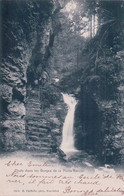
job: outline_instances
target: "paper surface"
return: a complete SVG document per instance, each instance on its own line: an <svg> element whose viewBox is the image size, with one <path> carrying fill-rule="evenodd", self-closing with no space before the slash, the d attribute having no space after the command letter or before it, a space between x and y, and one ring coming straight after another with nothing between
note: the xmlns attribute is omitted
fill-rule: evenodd
<svg viewBox="0 0 124 196"><path fill-rule="evenodd" d="M30 157L26 158L13 157L9 158L1 158L0 165L1 170L0 175L0 196L19 196L23 195L25 196L29 195L48 196L54 195L55 196L87 196L91 195L104 196L119 196L124 195L124 173L119 171L115 171L111 169L104 168L94 169L93 168L85 170L83 168L67 167L60 165L53 165L44 161L40 160L32 159Z"/></svg>
<svg viewBox="0 0 124 196"><path fill-rule="evenodd" d="M107 56L111 67L111 58L108 53L112 53L112 48L106 47L104 53L104 40L106 33L114 23L111 24L113 17L108 11L106 15L110 17L107 22L101 19L101 24L99 24L99 29L105 25L111 23L104 32L99 41L99 32L98 37L94 38L97 32L97 27L99 22L97 16L91 14L90 23L83 12L78 15L73 16L75 9L79 10L80 0L78 5L73 1L66 2L62 0L54 1L37 1L23 1L19 0L7 1L2 0L3 6L0 28L2 26L3 35L0 47L3 51L3 59L2 70L3 82L1 86L3 106L0 108L2 115L2 123L3 129L0 133L0 148L1 152L0 163L0 196L95 196L124 196L124 172L122 169L121 160L117 162L118 168L114 167L117 158L113 156L114 149L116 155L121 157L123 153L122 145L123 133L123 111L120 106L115 100L104 97L104 93L99 85L99 78L104 83L102 76L102 71L105 72L105 80L107 81L106 76L110 70L104 62L105 55ZM94 40L101 42L96 53L91 59L97 58L94 62L94 70L92 64L87 57L83 57L83 50L85 39L93 41L86 44L94 44ZM75 147L74 134L74 115L76 103L84 100L84 107L78 114L77 123L79 126L77 129L76 144L81 150ZM69 99L69 94L75 97L75 102L73 107L73 98L71 101L72 108L69 113L68 117L64 123L64 120L67 116L68 104L65 103L61 95L67 92L67 103ZM104 143L98 151L103 166L95 166L91 164L93 155L95 160L98 155L97 148L102 142ZM111 76L116 82L117 77L123 77L123 74L113 73L118 67L110 73L109 90L111 90ZM64 153L68 152L69 149L80 153L68 161L68 157ZM83 71L87 66L90 71L84 72L87 77L82 79ZM85 88L85 82L87 91L83 97L81 89ZM115 58L121 58L124 54L120 51ZM66 132L63 136L63 145L61 145L62 135L63 128ZM101 70L101 75L95 73L97 68ZM91 97L89 97L92 85L94 89ZM102 58L101 67L96 65ZM95 44L89 54L96 50ZM111 165L105 164L107 157ZM60 10L59 21L56 14ZM115 122L120 115L120 122ZM124 87L120 85L120 90L123 91ZM62 78L60 88L58 84ZM65 88L63 91L63 83L65 82ZM82 106L78 104L78 111ZM70 47L67 45L70 38ZM62 13L66 15L62 19ZM70 34L68 39L66 33ZM39 155L34 158L35 153ZM115 43L118 39L118 35L115 40ZM79 68L75 70L75 65ZM104 119L100 119L103 114ZM97 123L97 119L102 122ZM117 109L119 112L116 117ZM62 9L63 4L66 7ZM68 21L66 29L66 20ZM52 88L55 87L55 93ZM84 86L81 84L85 81ZM61 29L62 24L64 30ZM78 77L75 73L79 73ZM123 92L119 94L123 96ZM89 113L85 113L88 109ZM76 86L73 82L76 81ZM87 102L86 109L85 102ZM115 133L119 130L121 132ZM48 158L41 158L44 156ZM115 145L113 144L115 139ZM121 154L117 154L121 151Z"/></svg>

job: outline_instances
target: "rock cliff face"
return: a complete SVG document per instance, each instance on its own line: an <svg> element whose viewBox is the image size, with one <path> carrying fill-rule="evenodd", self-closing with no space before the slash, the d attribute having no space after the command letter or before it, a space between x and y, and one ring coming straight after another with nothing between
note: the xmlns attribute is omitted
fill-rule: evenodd
<svg viewBox="0 0 124 196"><path fill-rule="evenodd" d="M120 159L122 161L120 161L123 166L124 164L124 125L123 127L124 123L124 84L123 80L124 76L124 50L119 52L118 51L117 55L121 60L121 66L120 79L121 81L119 86L118 89L120 96L120 101L118 109L119 113L118 111L118 121L117 126L119 131L120 132L116 133L115 138L115 144L114 142L115 147L119 149Z"/></svg>
<svg viewBox="0 0 124 196"><path fill-rule="evenodd" d="M1 70L2 74L1 89L1 103L2 111L1 116L2 122L0 136L0 146L2 151L8 151L21 150L28 148L26 128L27 118L24 116L33 111L29 111L27 105L28 94L26 93L31 90L25 90L34 87L39 86L39 84L35 85L35 80L37 81L41 76L44 70L48 65L47 60L50 54L50 46L52 46L53 29L52 24L52 17L57 10L60 9L59 1L48 1L45 0L41 1L2 1L1 6L2 4L2 63ZM37 101L37 97L34 101L34 105ZM40 107L40 101L39 103L38 107Z"/></svg>
<svg viewBox="0 0 124 196"><path fill-rule="evenodd" d="M76 144L77 148L81 149L85 149L88 153L94 153L102 163L105 163L118 165L123 163L124 159L124 145L123 138L124 140L123 129L123 116L124 112L123 107L123 90L124 92L123 85L123 63L124 59L123 52L123 48L119 48L116 52L111 53L108 44L105 43L104 47L104 51L105 57L100 56L99 61L94 63L93 58L91 61L87 60L87 65L84 69L82 80L81 89L79 97L79 104L77 105L76 114L75 132L76 136ZM118 36L120 40L122 40L122 36L118 32ZM115 28L119 30L119 27ZM114 46L118 43L118 41ZM90 42L95 40L95 39Z"/></svg>

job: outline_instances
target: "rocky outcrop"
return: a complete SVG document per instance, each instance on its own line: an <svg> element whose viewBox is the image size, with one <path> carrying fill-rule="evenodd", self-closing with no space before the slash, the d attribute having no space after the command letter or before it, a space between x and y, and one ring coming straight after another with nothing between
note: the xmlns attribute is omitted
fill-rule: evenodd
<svg viewBox="0 0 124 196"><path fill-rule="evenodd" d="M119 149L120 159L121 165L124 165L124 81L123 83L124 75L124 49L123 51L119 51L117 54L117 56L120 60L121 58L121 65L120 80L121 81L119 86L118 88L120 96L120 101L118 111L119 111L118 114L118 121L117 125L118 131L115 136L115 140L114 144L115 148Z"/></svg>
<svg viewBox="0 0 124 196"><path fill-rule="evenodd" d="M1 65L2 79L0 88L1 90L1 105L2 109L1 120L2 122L0 136L1 134L0 145L2 150L9 151L18 150L24 149L27 142L25 124L25 119L26 111L25 107L26 95L26 87L32 82L34 84L35 79L36 75L31 76L36 70L39 74L43 71L49 55L49 46L52 33L52 21L51 17L55 10L59 9L60 5L58 1L47 1L11 1L2 1L2 52L2 67Z"/></svg>
<svg viewBox="0 0 124 196"><path fill-rule="evenodd" d="M76 112L75 135L76 141L76 145L78 149L85 149L88 153L92 153L96 155L101 162L102 163L106 163L118 165L123 164L124 157L123 128L124 123L123 118L123 86L123 59L124 61L123 51L120 51L110 57L107 56L105 62L101 57L101 62L95 65L93 64L87 66L84 71L82 84L81 86L81 90L79 94L79 98L80 100L77 106Z"/></svg>

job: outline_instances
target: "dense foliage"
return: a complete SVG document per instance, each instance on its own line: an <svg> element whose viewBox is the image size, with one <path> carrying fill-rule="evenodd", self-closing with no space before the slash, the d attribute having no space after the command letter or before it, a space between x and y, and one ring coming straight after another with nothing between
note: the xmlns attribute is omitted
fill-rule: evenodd
<svg viewBox="0 0 124 196"><path fill-rule="evenodd" d="M92 15L94 10L98 17L98 30L96 35L91 39L87 42L82 54L87 56L87 64L85 65L83 74L81 78L81 82L80 103L78 107L79 113L79 119L81 119L82 127L83 132L77 129L77 133L79 131L78 138L80 138L79 144L79 148L85 148L89 151L91 151L96 154L102 162L112 163L117 164L121 162L122 158L121 150L123 149L123 142L121 142L122 135L121 130L118 125L119 123L119 104L121 104L120 94L119 87L123 82L121 77L121 73L123 69L123 60L122 56L119 56L119 52L124 50L124 41L123 39L124 35L124 29L123 20L124 16L123 9L123 1L92 1L94 6L89 5L89 1L85 1L85 9L87 7L88 13ZM119 134L121 135L119 143ZM121 125L123 122L121 120ZM82 64L83 67L83 61Z"/></svg>

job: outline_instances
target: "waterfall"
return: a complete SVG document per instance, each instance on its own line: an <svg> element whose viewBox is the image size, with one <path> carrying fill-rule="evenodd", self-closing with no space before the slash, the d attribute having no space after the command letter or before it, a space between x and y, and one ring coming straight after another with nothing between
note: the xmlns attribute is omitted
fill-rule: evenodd
<svg viewBox="0 0 124 196"><path fill-rule="evenodd" d="M77 103L77 102L73 96L71 95L66 94L62 94L63 96L64 102L67 104L68 108L68 112L64 122L62 133L62 142L60 147L65 153L72 152L76 151L76 149L74 145L74 119L75 107Z"/></svg>

